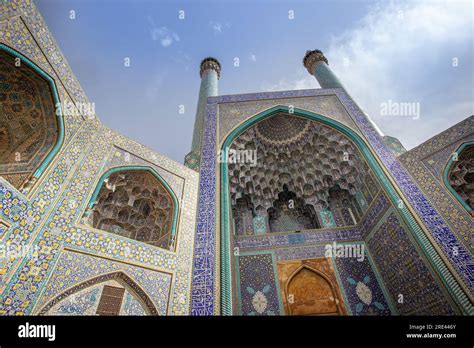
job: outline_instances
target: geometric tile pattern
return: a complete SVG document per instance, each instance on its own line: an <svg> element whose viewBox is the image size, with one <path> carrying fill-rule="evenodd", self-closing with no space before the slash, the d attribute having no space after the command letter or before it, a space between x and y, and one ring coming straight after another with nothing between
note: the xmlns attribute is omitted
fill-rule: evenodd
<svg viewBox="0 0 474 348"><path fill-rule="evenodd" d="M378 283L366 254L362 262L356 258L336 257L334 261L342 283L345 294L353 315L390 315L391 312L383 293Z"/></svg>
<svg viewBox="0 0 474 348"><path fill-rule="evenodd" d="M43 306L59 294L72 287L86 280L100 275L114 272L119 270L127 274L135 282L140 285L150 298L158 311L158 315L166 315L171 282L171 274L154 271L138 267L134 267L129 265L122 265L116 262L109 262L103 259L80 253L65 251L60 257L50 280L41 295L41 300L37 305L35 310L40 310Z"/></svg>
<svg viewBox="0 0 474 348"><path fill-rule="evenodd" d="M264 93L240 96L224 96L208 99L206 126L204 133L204 139L209 141L204 141L203 154L203 164L201 167L201 174L199 206L204 212L198 214L198 228L196 232L196 250L199 250L199 255L208 260L214 257L214 234L215 228L214 224L215 218L214 204L215 196L215 166L216 160L215 155L215 133L214 129L216 117L212 117L216 111L216 101L232 102L235 98L254 98L259 102L258 97L269 98L275 95L282 98L292 95L300 97L310 93L317 95L329 93L325 91L311 91L292 91L273 93ZM212 263L206 262L201 262L201 257L196 257L194 271L195 274L193 292L194 304L197 306L192 311L193 314L208 315L214 313L216 299L212 302L202 300L208 294L218 289L211 290L210 288L215 284L212 280L214 276ZM305 236L321 239L324 233L307 233L290 236L285 235L271 236L268 239L277 240L280 245L288 245L288 238L291 244L305 243ZM358 239L361 237L353 233L358 231L351 230L352 236L348 239ZM225 292L220 294L223 301L227 293ZM337 230L332 233L339 234L346 231ZM264 239L254 238L255 242L259 243ZM266 241L268 242L267 236L265 236Z"/></svg>
<svg viewBox="0 0 474 348"><path fill-rule="evenodd" d="M96 285L85 289L78 293L74 296L70 296L57 304L52 308L48 311L48 315L95 315L97 308L102 288L102 285Z"/></svg>
<svg viewBox="0 0 474 348"><path fill-rule="evenodd" d="M283 247L299 247L331 242L336 241L342 242L346 241L363 240L375 225L383 213L391 204L385 194L380 192L368 209L359 224L354 227L331 229L326 228L309 230L298 233L291 232L289 233L276 233L254 236L234 236L234 247L238 247L240 251L261 250L279 249Z"/></svg>
<svg viewBox="0 0 474 348"><path fill-rule="evenodd" d="M369 250L376 264L380 270L383 280L396 306L398 313L402 315L410 315L428 312L432 315L437 314L441 315L454 314L450 305L408 237L395 212L389 210L368 241ZM396 240L396 245L392 242Z"/></svg>
<svg viewBox="0 0 474 348"><path fill-rule="evenodd" d="M81 113L74 115L66 113L63 116L65 129L64 142L57 156L53 158L27 196L20 193L4 180L0 178L0 217L10 228L0 230L0 237L7 247L17 252L17 256L0 260L0 314L17 315L31 314L45 286L53 286L50 276L55 273L55 267L65 247L100 256L101 264L125 270L125 264L154 272L166 272L172 275L167 313L181 315L189 313L191 274L194 241L195 215L197 196L197 173L101 125L95 114ZM161 174L179 194L178 230L175 251L164 250L82 225L80 221L99 178L106 171L103 167L113 159L113 166L138 165L138 159ZM27 57L54 79L61 103L72 103L74 111L78 111L78 104L89 102L35 6L31 2L12 0L5 6L0 6L0 41ZM112 157L118 147L121 154L130 156ZM137 283L143 287L140 278Z"/></svg>
<svg viewBox="0 0 474 348"><path fill-rule="evenodd" d="M232 143L229 150L237 153L251 149L256 152L255 164L238 161L228 164L230 198L236 224L245 226L246 214L252 209L269 222L271 232L281 232L291 230L304 230L314 228L321 224L317 217L320 210L327 209L331 205L331 214L348 215L348 219L338 219L338 226L349 226L360 220L361 209L355 195L362 196L362 187L367 176L368 167L360 153L348 137L332 128L311 120L283 113L279 113L261 121L242 132ZM286 202L290 198L295 199L295 205L288 213ZM246 226L245 231L239 229L239 234L253 234L253 226ZM241 205L244 199L250 200L251 207Z"/></svg>
<svg viewBox="0 0 474 348"><path fill-rule="evenodd" d="M230 131L243 122L251 115L255 115L263 110L268 109L275 106L276 102L272 99L278 94L278 105L289 106L306 110L331 118L351 128L357 133L361 135L354 122L335 94L321 95L311 93L291 95L287 97L280 95L281 92L273 93L259 93L265 94L263 98L258 100L252 98L252 95L248 94L238 100L232 100L218 105L219 113L219 123L218 136L219 142L223 141Z"/></svg>
<svg viewBox="0 0 474 348"><path fill-rule="evenodd" d="M423 162L421 163L417 163L422 165L431 172L436 179L442 181L444 170L450 158L452 158L455 151L459 148L461 144L474 141L474 134L470 134L464 137L465 134L461 134L462 138L456 139L457 138L451 139L452 143L450 144L438 143L434 146L428 141L409 151L406 155L400 156L399 159L408 170L412 170L413 162L415 158ZM460 126L464 128L470 126L469 121L474 122L474 118L469 118L453 126L457 128ZM439 137L445 133L441 133L434 137ZM445 147L437 148L440 146L444 146ZM422 148L425 151L421 151ZM450 130L449 128L446 132Z"/></svg>
<svg viewBox="0 0 474 348"><path fill-rule="evenodd" d="M218 304L212 293L218 293L215 269L216 231L216 171L217 135L221 139L229 133L217 134L217 119L220 108L219 104L227 105L243 101L255 103L254 110L263 110L257 105L262 99L274 105L280 105L278 99L285 99L332 95L336 95L356 125L377 155L381 160L419 215L438 244L444 251L458 272L468 284L474 284L471 255L461 246L450 229L432 207L429 202L388 148L365 116L347 94L341 89L326 89L322 90L305 90L229 95L208 98L202 149L200 187L197 228L195 237L196 249L193 272L193 283L191 313L197 315L210 315L218 312ZM455 249L459 252L455 258L450 252ZM245 116L250 117L257 112ZM226 266L221 265L221 269Z"/></svg>
<svg viewBox="0 0 474 348"><path fill-rule="evenodd" d="M130 171L124 170L110 174L104 182L96 198L88 223L93 227L163 248L169 249L171 242L171 233L174 205L170 193L151 173L143 171Z"/></svg>
<svg viewBox="0 0 474 348"><path fill-rule="evenodd" d="M366 239L365 238L377 223L386 210L392 205L386 195L381 191L376 197L370 208L367 212L364 219L362 220L360 228L360 232L362 236L362 239Z"/></svg>
<svg viewBox="0 0 474 348"><path fill-rule="evenodd" d="M330 117L333 111L336 119L352 128L366 139L413 207L431 235L466 286L472 291L474 282L472 257L466 245L465 232L472 228L472 221L467 220L465 214L459 214L459 223L448 213L453 200L436 193L441 189L436 179L413 166L409 174L385 145L368 120L346 93L340 89L325 89L233 95L209 98L206 111L198 198L198 177L195 172L101 125L94 114L64 115L64 142L58 154L48 166L26 197L0 178L0 219L8 225L0 236L7 246L20 252L29 251L25 257L14 257L0 260L0 314L22 315L32 313L45 287L58 290L63 288L51 278L57 264L66 253L64 248L75 249L99 256L93 260L108 269L123 270L128 267L171 274L168 314L218 314L218 293L216 217L216 159L217 139L223 139L233 127L256 112L246 113L253 108L259 111L275 105L273 98L287 106L286 101L294 102L297 107L305 97L316 97L306 103L324 109L317 112ZM149 163L151 167L163 167L173 182L181 181L179 199L180 211L175 252L163 250L115 235L81 225L79 221L100 176L107 170L118 147L123 154L130 153L130 161L123 157L114 160L117 165L138 165L138 158ZM35 6L29 1L13 0L0 8L0 41L13 48L30 59L55 80L61 102L71 102L77 112L79 103L89 102ZM218 103L237 103L242 101L253 103L232 121L232 114L228 121L222 120L217 124L219 109ZM448 303L425 301L416 313L452 313ZM402 290L398 289L395 275L384 283L396 303L396 291L412 294L409 281L402 283ZM412 243L407 260L418 267L426 267L414 248ZM390 221L392 231L381 227L376 233L395 233L397 221ZM328 98L336 99L337 106L338 111L324 106ZM354 236L361 237L361 231L351 229L344 237ZM408 305L404 310L397 305L397 313L415 313ZM296 237L290 241L299 251L300 238ZM74 284L73 275L65 275L65 283ZM380 268L383 257L379 254L373 259ZM407 300L405 295L405 304L417 303L414 297ZM456 128L461 140L467 133ZM439 144L445 142L444 136L435 140ZM396 265L397 260L393 255L391 265ZM373 250L383 250L373 243ZM437 293L441 299L443 294L439 288ZM79 274L88 273L79 267ZM196 235L194 219L196 215L197 219ZM134 278L141 287L142 280ZM450 276L438 265L446 277ZM200 203L196 214L196 201ZM377 239L373 237L370 242L376 243ZM367 290L363 298L368 299Z"/></svg>
<svg viewBox="0 0 474 348"><path fill-rule="evenodd" d="M237 258L240 283L239 284L240 293L238 294L240 313L242 315L280 315L278 292L280 290L276 288L276 281L274 271L274 267L271 254L257 254L241 256Z"/></svg>
<svg viewBox="0 0 474 348"><path fill-rule="evenodd" d="M1 107L0 130L0 175L11 174L6 177L18 188L22 185L22 180L14 182L10 179L18 175L22 178L31 174L52 149L58 139L59 129L57 124L54 99L51 88L46 80L41 77L33 68L29 67L26 63L16 66L15 57L2 49L0 53L0 99Z"/></svg>
<svg viewBox="0 0 474 348"><path fill-rule="evenodd" d="M17 257L2 264L3 290L1 297L4 303L0 305L0 314L29 313L36 298L38 289L42 288L47 275L53 271L52 267L60 250L65 246L76 248L113 258L132 261L139 264L166 269L175 274L170 313L186 314L189 299L187 295L190 283L190 268L192 256L192 246L193 220L188 218L180 227L183 233L179 233L177 254L158 250L152 246L144 247L142 243L112 237L97 230L92 231L74 225L87 201L88 192L92 191L95 177L100 176L98 161L103 161L110 147L97 142L87 158L71 181L72 189L66 190L58 201L57 207L35 241L34 246L40 248L39 253L30 259L26 258L21 262ZM38 200L40 204L39 209L29 208L29 204L20 200L15 193L0 183L0 206L2 214L6 221L18 222L19 227L12 226L12 232L6 238L20 245L28 241L29 233L37 228L36 223L49 214L48 204L57 197L58 187L52 186L51 194L45 197L40 185ZM196 191L185 187L186 194L182 201L186 208L186 215L193 214L193 196L196 197ZM71 151L61 158L60 163L67 160L67 155L75 153ZM185 180L186 186L192 186L194 180ZM13 273L15 269L22 269L20 273ZM58 168L60 174L65 173ZM191 172L183 167L184 171Z"/></svg>
<svg viewBox="0 0 474 348"><path fill-rule="evenodd" d="M408 171L429 200L436 208L439 213L449 225L459 241L472 253L474 250L474 245L472 242L472 236L474 233L474 220L466 210L446 188L444 181L444 171L448 161L452 158L454 153L463 143L474 142L474 116L471 116L423 143L399 157L400 161Z"/></svg>
<svg viewBox="0 0 474 348"><path fill-rule="evenodd" d="M474 261L471 252L464 247L453 231L434 208L428 197L424 194L399 161L395 158L393 154L385 145L381 137L375 130L371 123L349 96L341 90L337 90L335 94L339 95L341 101L346 107L349 113L354 119L356 123L398 185L427 228L429 232L451 264L456 271L464 285L469 289L471 293L474 292ZM422 182L426 175L417 181ZM447 202L439 203L442 207ZM442 275L446 276L449 274L445 273Z"/></svg>
<svg viewBox="0 0 474 348"><path fill-rule="evenodd" d="M48 30L41 16L34 5L25 1L19 0L10 1L10 6L3 6L0 8L7 11L16 8L12 13L12 17L0 23L0 41L13 48L25 56L30 58L39 68L45 72L55 80L61 103L69 105L72 112L68 113L63 113L63 117L66 128L65 131L65 143L67 143L83 124L85 119L94 120L94 115L90 113L86 113L78 108L78 103L83 103L87 102L87 98L78 83L74 75L69 68L66 61ZM6 13L0 14L0 18L4 18ZM40 44L40 49L36 43Z"/></svg>
<svg viewBox="0 0 474 348"><path fill-rule="evenodd" d="M114 168L123 166L125 162L128 166L131 163L145 167L152 167L165 181L176 195L179 203L183 195L184 178L183 178L178 175L179 171L179 167L173 168L172 170L154 165L153 163L159 163L166 158L150 151L150 154L152 161L147 161L135 154L139 153L144 150L142 146L134 146L136 143L115 133L111 132L111 136L114 136L114 144L122 144L127 147L128 151L114 145L115 152L109 158L104 166L104 170L108 170Z"/></svg>
<svg viewBox="0 0 474 348"><path fill-rule="evenodd" d="M472 144L463 148L458 154L457 160L451 165L447 174L450 185L471 210L474 209L474 185L473 181L474 175L474 147Z"/></svg>

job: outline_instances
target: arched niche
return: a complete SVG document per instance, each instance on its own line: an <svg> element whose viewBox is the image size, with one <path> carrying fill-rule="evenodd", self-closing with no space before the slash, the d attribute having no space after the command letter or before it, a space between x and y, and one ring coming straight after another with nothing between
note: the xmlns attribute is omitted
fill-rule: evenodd
<svg viewBox="0 0 474 348"><path fill-rule="evenodd" d="M284 112L280 112L260 121L244 130L231 142L226 155L229 192L229 197L234 225L234 235L263 234L255 225L255 218L261 226L267 226L265 233L301 231L310 229L344 227L356 225L361 219L367 206L373 198L371 190L379 191L380 187L358 148L348 136L336 129L317 121Z"/></svg>
<svg viewBox="0 0 474 348"><path fill-rule="evenodd" d="M130 277L122 271L118 271L101 275L80 283L66 290L52 299L39 310L39 315L100 315L128 315L123 310L127 295L131 296L135 302L134 305L140 307L139 311L135 310L135 314L154 315L164 315L164 313L159 313L153 302L146 292ZM60 307L82 307L80 308L64 309Z"/></svg>
<svg viewBox="0 0 474 348"><path fill-rule="evenodd" d="M307 265L301 265L288 279L285 287L286 297L287 313L290 315L342 315L343 312L339 304L337 292L327 275Z"/></svg>
<svg viewBox="0 0 474 348"><path fill-rule="evenodd" d="M98 229L165 249L174 250L176 240L178 213L179 206L176 195L163 178L151 167L128 166L113 168L102 175L96 187L82 221L86 224Z"/></svg>
<svg viewBox="0 0 474 348"><path fill-rule="evenodd" d="M298 231L308 229L320 228L314 207L309 204L305 204L304 200L299 197L293 192L289 190L287 185L283 185L282 191L278 193L277 199L273 202L272 207L267 210L269 223L268 232L272 233L275 232Z"/></svg>
<svg viewBox="0 0 474 348"><path fill-rule="evenodd" d="M452 194L467 211L474 215L474 142L466 142L459 147L453 154L448 162L444 171L444 181L447 188Z"/></svg>
<svg viewBox="0 0 474 348"><path fill-rule="evenodd" d="M57 90L53 79L35 64L23 55L4 44L0 44L0 102L1 106L0 119L0 175L18 189L27 194L61 147L64 139L64 125Z"/></svg>
<svg viewBox="0 0 474 348"><path fill-rule="evenodd" d="M351 207L351 202L357 201L360 209L371 202L364 202L357 188L340 182L347 175L345 171L354 166L364 166L371 174L366 176L372 184L363 196L372 198L377 193L372 191L374 185L381 188L390 200L391 204L397 206L401 217L413 233L422 233L420 227L405 204L401 205L402 199L367 143L360 135L346 125L328 117L298 108L292 108L291 113L287 106L275 106L255 115L243 122L229 133L220 146L220 154L230 153L235 139L242 139L243 150L256 150L258 158L259 148L249 143L255 134L264 135L267 139L272 137L277 144L274 148L281 149L269 155L273 162L269 170L257 175L258 181L252 184L253 176L248 181L248 174L253 173L245 171L241 177L233 177L236 167L233 162L220 159L220 213L221 301L221 310L223 314L233 314L233 299L232 278L235 274L232 269L233 257L231 250L231 240L233 236L231 209L233 194L247 194L243 189L254 191L261 179L267 180L272 171L281 172L282 166L278 165L278 160L286 160L296 148L277 143L282 141L278 131L289 124L295 124L300 132L290 131L285 137L294 140L293 142L302 146L298 159L299 163L295 171L299 175L308 164L313 167L316 174L322 174L321 186L327 188L327 194L317 194L313 204L317 206L318 216L321 227L327 229L335 228L346 222L346 226L358 221L357 207ZM324 158L314 158L312 148L305 146L304 141L311 140L315 129L308 133L309 120L323 133L316 132L317 137L328 136L327 140L331 143L344 139L342 143L345 154L339 161L341 170L337 173L325 173ZM304 198L319 188L316 184L311 188L306 186L304 180L293 180L291 176L277 174L282 184L286 184L291 191L298 190ZM346 216L339 219L330 205L340 200L340 209L351 208L352 215L347 209ZM262 197L264 201L279 193L279 187L276 191L269 188L264 189ZM268 125L268 132L258 130L254 127L265 120ZM340 150L328 150L326 160L330 160L332 156L340 156ZM276 123L271 121L273 117L282 114L285 118ZM243 187L239 190L232 192L230 182ZM263 212L260 202L251 202L253 206ZM345 191L349 192L354 199L348 200ZM318 206L321 202L327 202L326 206Z"/></svg>

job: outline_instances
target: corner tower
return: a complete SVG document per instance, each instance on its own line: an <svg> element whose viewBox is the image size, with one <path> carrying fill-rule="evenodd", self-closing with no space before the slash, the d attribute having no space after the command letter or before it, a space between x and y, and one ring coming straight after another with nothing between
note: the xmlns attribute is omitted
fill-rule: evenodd
<svg viewBox="0 0 474 348"><path fill-rule="evenodd" d="M202 60L200 67L200 74L201 80L199 96L195 120L191 151L185 156L185 165L194 170L199 171L201 154L202 140L206 107L208 97L217 96L218 94L218 81L220 77L221 66L217 59L209 57Z"/></svg>

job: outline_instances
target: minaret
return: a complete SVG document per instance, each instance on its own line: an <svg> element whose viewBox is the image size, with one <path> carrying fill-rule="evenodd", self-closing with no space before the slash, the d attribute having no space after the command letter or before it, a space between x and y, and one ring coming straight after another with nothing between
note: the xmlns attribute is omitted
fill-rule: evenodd
<svg viewBox="0 0 474 348"><path fill-rule="evenodd" d="M350 97L349 94L337 77L331 70L328 65L328 61L321 50L311 50L313 51L308 50L304 56L303 63L309 73L316 78L322 88L343 88ZM367 119L371 122L375 129L380 135L385 143L395 156L397 156L407 151L397 138L386 135L383 134L373 120L359 106L359 109L366 115ZM351 97L355 104L358 103Z"/></svg>
<svg viewBox="0 0 474 348"><path fill-rule="evenodd" d="M316 78L322 88L344 88L340 81L328 66L328 61L320 50L316 50L310 51L308 50L305 55L303 62L304 66L307 68L308 72Z"/></svg>
<svg viewBox="0 0 474 348"><path fill-rule="evenodd" d="M199 171L200 166L200 162L202 142L202 136L203 136L206 107L208 97L214 96L218 96L218 81L220 77L221 66L217 59L211 57L207 57L201 62L200 69L200 74L201 80L199 96L195 120L191 152L186 155L185 160L185 165L190 168Z"/></svg>

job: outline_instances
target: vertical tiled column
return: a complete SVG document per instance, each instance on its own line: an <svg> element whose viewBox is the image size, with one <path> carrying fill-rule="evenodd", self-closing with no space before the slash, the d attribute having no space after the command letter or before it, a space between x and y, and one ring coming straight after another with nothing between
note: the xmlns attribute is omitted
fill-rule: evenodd
<svg viewBox="0 0 474 348"><path fill-rule="evenodd" d="M209 58L204 59L201 63L200 70L201 82L198 103L195 120L192 144L191 152L186 155L185 160L185 165L190 168L199 171L200 166L202 142L202 138L207 99L209 97L218 95L218 81L220 77L221 65L215 58Z"/></svg>

